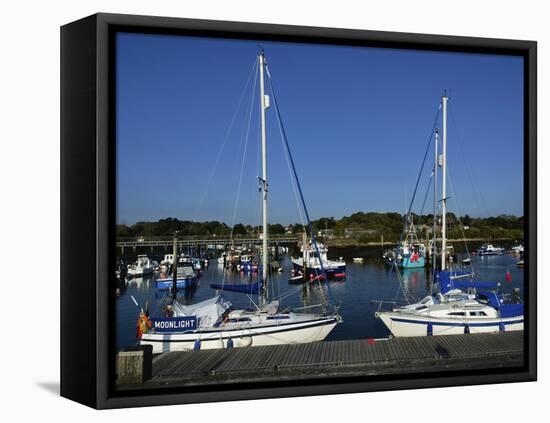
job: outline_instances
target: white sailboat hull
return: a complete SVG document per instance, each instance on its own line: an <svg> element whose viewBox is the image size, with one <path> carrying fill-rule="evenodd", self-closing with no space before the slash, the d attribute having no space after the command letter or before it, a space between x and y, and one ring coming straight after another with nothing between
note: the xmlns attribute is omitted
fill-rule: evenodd
<svg viewBox="0 0 550 423"><path fill-rule="evenodd" d="M229 339L233 340L233 347L267 346L272 345L306 343L321 341L333 330L337 323L337 317L329 317L310 321L260 327L244 327L226 330L227 329L197 331L188 333L149 333L142 336L140 345L153 345L153 353L176 351L192 350L195 345L195 341L200 340L200 349L208 349L227 348Z"/></svg>
<svg viewBox="0 0 550 423"><path fill-rule="evenodd" d="M426 336L429 332L429 326L431 323L431 335L435 336L440 335L446 335L470 333L492 333L502 331L512 331L523 330L523 316L519 316L506 318L468 319L457 319L445 318L423 317L396 312L379 312L377 315L395 337L403 337Z"/></svg>

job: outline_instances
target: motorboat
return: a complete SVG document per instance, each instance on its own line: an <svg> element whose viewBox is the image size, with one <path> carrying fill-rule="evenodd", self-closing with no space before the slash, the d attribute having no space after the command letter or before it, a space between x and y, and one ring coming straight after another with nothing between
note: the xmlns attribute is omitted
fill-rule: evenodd
<svg viewBox="0 0 550 423"><path fill-rule="evenodd" d="M492 244L484 244L479 248L476 251L479 256L485 256L500 255L504 254L505 250L505 249L501 247L497 247Z"/></svg>
<svg viewBox="0 0 550 423"><path fill-rule="evenodd" d="M154 267L152 262L147 255L138 255L135 264L128 265L127 272L128 276L131 277L149 275L154 273Z"/></svg>
<svg viewBox="0 0 550 423"><path fill-rule="evenodd" d="M309 242L303 243L301 249L302 257L294 258L292 260L293 270L297 273L303 274L305 267L306 277L309 279L319 277L321 274L321 269L323 268L328 279L340 279L345 277L346 271L346 263L342 260L329 260L327 257L328 251L328 247L318 241L316 249L310 240Z"/></svg>
<svg viewBox="0 0 550 423"><path fill-rule="evenodd" d="M176 285L177 289L186 289L196 285L199 275L192 266L188 265L178 265L177 270L176 281ZM155 281L155 287L158 289L169 289L173 288L173 276L169 274L165 273L161 273Z"/></svg>

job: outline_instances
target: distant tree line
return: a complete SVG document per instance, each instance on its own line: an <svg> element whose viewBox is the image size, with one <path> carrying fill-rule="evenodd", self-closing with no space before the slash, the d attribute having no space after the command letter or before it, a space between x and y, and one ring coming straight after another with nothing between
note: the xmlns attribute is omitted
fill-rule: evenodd
<svg viewBox="0 0 550 423"><path fill-rule="evenodd" d="M338 220L333 217L324 217L311 222L314 232L323 236L354 238L362 242L378 241L383 234L386 241L394 241L399 239L406 222L405 215L393 212L384 213L370 212L358 212L349 216L345 216ZM216 221L196 222L181 220L174 218L168 218L153 222L138 222L132 225L116 225L117 237L131 237L172 236L176 230L179 236L185 237L190 236L225 237L232 235L236 237L257 236L261 233L261 227L238 223L232 228L223 222ZM477 218L466 215L459 217L452 213L447 213L448 231L448 238L474 238L487 239L496 238L523 239L524 218L510 215L500 215L495 217ZM412 214L406 221L415 225L421 235L425 235L431 232L433 221L433 214L420 215ZM296 234L303 233L304 229L303 225L298 223L288 225L274 224L269 225L269 233L273 235ZM438 216L438 229L441 221L441 216Z"/></svg>
<svg viewBox="0 0 550 423"><path fill-rule="evenodd" d="M231 232L231 227L223 222L216 221L196 222L178 219L169 217L170 218L161 219L156 222L138 222L132 225L128 225L120 224L116 226L116 235L120 238L132 238L141 236L146 237L164 237L173 236L177 230L179 236L183 237L194 236L217 237L228 237L232 234L236 237L241 236L258 235L262 229L258 226L245 225L241 223L235 224ZM285 234L285 227L279 224L269 225L269 230L271 234L277 234L281 235Z"/></svg>

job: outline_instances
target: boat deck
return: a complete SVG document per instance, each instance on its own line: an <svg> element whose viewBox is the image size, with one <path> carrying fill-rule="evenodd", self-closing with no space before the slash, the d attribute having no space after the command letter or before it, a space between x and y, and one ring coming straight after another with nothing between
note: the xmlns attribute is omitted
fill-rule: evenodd
<svg viewBox="0 0 550 423"><path fill-rule="evenodd" d="M154 387L167 387L227 383L265 382L269 381L334 376L356 376L471 369L513 367L523 366L523 331L501 333L384 339L380 340L350 340L274 346L162 353L154 357L152 365L152 379L140 385L119 386L119 389L148 389Z"/></svg>

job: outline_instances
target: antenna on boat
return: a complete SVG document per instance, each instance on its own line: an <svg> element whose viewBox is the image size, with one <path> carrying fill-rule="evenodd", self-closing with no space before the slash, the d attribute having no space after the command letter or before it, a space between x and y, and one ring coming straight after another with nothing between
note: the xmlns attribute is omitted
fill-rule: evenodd
<svg viewBox="0 0 550 423"><path fill-rule="evenodd" d="M446 243L446 203L447 199L446 188L446 161L447 139L447 103L448 99L446 89L442 98L443 131L442 138L442 200L442 227L441 231L442 235L441 256L441 269L442 271L446 269L446 252L447 248Z"/></svg>
<svg viewBox="0 0 550 423"><path fill-rule="evenodd" d="M265 302L265 297L267 292L268 276L268 193L267 170L266 128L266 119L265 112L269 105L269 101L265 93L264 79L265 61L264 53L262 48L258 56L259 61L260 83L260 108L261 130L262 152L262 173L261 184L263 201L262 206L262 223L263 227L262 246L262 278L263 282L262 291L262 302Z"/></svg>

